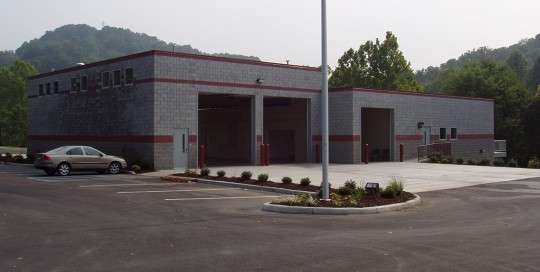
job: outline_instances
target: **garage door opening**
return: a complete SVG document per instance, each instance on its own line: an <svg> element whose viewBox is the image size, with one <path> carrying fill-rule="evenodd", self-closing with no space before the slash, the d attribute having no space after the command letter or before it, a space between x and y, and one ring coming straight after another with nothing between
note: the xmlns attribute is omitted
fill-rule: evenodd
<svg viewBox="0 0 540 272"><path fill-rule="evenodd" d="M393 133L393 109L366 108L362 108L361 115L362 115L361 122L362 122L361 135L362 146L369 144L369 161L379 162L386 161L393 161L393 142L391 141Z"/></svg>
<svg viewBox="0 0 540 272"><path fill-rule="evenodd" d="M270 152L269 156L271 164L280 163L303 163L308 161L308 156L309 122L309 99L273 97L264 97L264 142L270 145Z"/></svg>
<svg viewBox="0 0 540 272"><path fill-rule="evenodd" d="M251 162L251 109L252 97L246 96L223 94L200 94L198 110L199 145L204 145L205 149L205 162L207 166L230 165L249 165Z"/></svg>

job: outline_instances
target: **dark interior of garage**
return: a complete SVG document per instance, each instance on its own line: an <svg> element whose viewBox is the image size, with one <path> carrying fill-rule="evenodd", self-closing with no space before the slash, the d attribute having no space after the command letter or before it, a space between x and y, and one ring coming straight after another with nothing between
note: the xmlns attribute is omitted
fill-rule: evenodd
<svg viewBox="0 0 540 272"><path fill-rule="evenodd" d="M270 162L274 164L279 163L300 163L307 162L308 158L308 136L309 124L308 125L309 106L308 99L275 97L264 97L264 142L269 144L270 155L269 153Z"/></svg>
<svg viewBox="0 0 540 272"><path fill-rule="evenodd" d="M393 120L393 109L366 108L362 108L361 114L362 116L361 120L362 124L361 133L362 148L367 144L369 145L369 161L377 162L378 161L391 161L392 148L391 139L393 132L392 126Z"/></svg>
<svg viewBox="0 0 540 272"><path fill-rule="evenodd" d="M199 145L204 145L206 162L206 166L229 165L249 165L251 162L251 110L252 97L248 96L244 96L224 94L199 94L198 118L199 122Z"/></svg>

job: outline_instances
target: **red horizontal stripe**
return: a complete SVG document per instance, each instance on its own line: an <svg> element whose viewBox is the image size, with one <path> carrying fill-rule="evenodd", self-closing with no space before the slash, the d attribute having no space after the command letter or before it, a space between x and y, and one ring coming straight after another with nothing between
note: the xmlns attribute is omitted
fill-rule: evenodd
<svg viewBox="0 0 540 272"><path fill-rule="evenodd" d="M329 141L338 142L353 142L362 140L360 135L329 135ZM322 140L322 136L320 135L314 135L312 138L313 141L317 142L321 142Z"/></svg>
<svg viewBox="0 0 540 272"><path fill-rule="evenodd" d="M399 141L420 141L422 139L422 135L396 135L396 140Z"/></svg>
<svg viewBox="0 0 540 272"><path fill-rule="evenodd" d="M105 135L41 135L29 135L28 138L32 140L49 141L80 141L103 142L125 142L148 143L169 143L173 142L173 137L169 135Z"/></svg>
<svg viewBox="0 0 540 272"><path fill-rule="evenodd" d="M495 139L494 134L458 134L458 140L461 139Z"/></svg>
<svg viewBox="0 0 540 272"><path fill-rule="evenodd" d="M124 56L91 63L81 66L75 66L50 72L40 74L30 77L30 79L36 79L64 73L82 70L88 68L104 65L140 58L153 55L190 59L194 59L221 62L241 64L262 66L301 70L319 72L321 68L315 67L283 64L277 63L267 62L252 60L233 58L212 56L208 55L200 55L153 50Z"/></svg>
<svg viewBox="0 0 540 272"><path fill-rule="evenodd" d="M474 100L494 102L494 99L483 98L477 97L472 97L456 96L436 94L416 92L412 91L396 91L376 89L364 88L335 88L328 91L333 92L348 92L346 91L354 92L364 92L379 93L388 94L403 95L422 96L427 97L448 98L453 99L470 100Z"/></svg>
<svg viewBox="0 0 540 272"><path fill-rule="evenodd" d="M316 93L320 93L320 90L316 89L303 88L289 87L275 86L252 84L239 83L219 82L208 81L190 80L175 79L163 78L149 78L147 79L138 80L137 83L152 83L156 82L165 83L178 84L195 85L199 85L217 87L242 88L256 89L271 90L296 91L303 92Z"/></svg>

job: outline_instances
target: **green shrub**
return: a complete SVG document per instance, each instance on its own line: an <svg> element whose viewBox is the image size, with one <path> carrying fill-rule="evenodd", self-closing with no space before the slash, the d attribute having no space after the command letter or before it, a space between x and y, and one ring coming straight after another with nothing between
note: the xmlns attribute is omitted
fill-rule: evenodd
<svg viewBox="0 0 540 272"><path fill-rule="evenodd" d="M142 172L143 171L150 171L155 170L146 163L139 161L135 161L130 164L132 165L136 165L140 166Z"/></svg>
<svg viewBox="0 0 540 272"><path fill-rule="evenodd" d="M479 167L480 166L487 166L491 165L491 161L486 159L484 159L478 162Z"/></svg>
<svg viewBox="0 0 540 272"><path fill-rule="evenodd" d="M309 177L304 177L306 178L302 178L300 181L300 184L303 186L309 186L311 183L311 179L310 181Z"/></svg>
<svg viewBox="0 0 540 272"><path fill-rule="evenodd" d="M347 196L354 195L356 192L358 188L356 182L353 180L347 180L344 185L338 188L336 193L342 196Z"/></svg>
<svg viewBox="0 0 540 272"><path fill-rule="evenodd" d="M200 171L200 176L205 177L209 176L211 172L210 169L205 167L206 168L202 168Z"/></svg>
<svg viewBox="0 0 540 272"><path fill-rule="evenodd" d="M464 162L464 160L460 158L456 160L456 163L460 165L462 165Z"/></svg>
<svg viewBox="0 0 540 272"><path fill-rule="evenodd" d="M511 161L510 159L507 163L507 166L510 167L517 167L518 165L516 161L512 159Z"/></svg>
<svg viewBox="0 0 540 272"><path fill-rule="evenodd" d="M540 169L540 160L538 158L535 157L531 158L528 162L528 168Z"/></svg>
<svg viewBox="0 0 540 272"><path fill-rule="evenodd" d="M451 162L449 158L447 157L443 157L440 162L442 164L450 164Z"/></svg>
<svg viewBox="0 0 540 272"><path fill-rule="evenodd" d="M502 167L506 166L506 163L502 160L495 160L494 162L493 160L493 165L498 167Z"/></svg>
<svg viewBox="0 0 540 272"><path fill-rule="evenodd" d="M312 207L319 206L319 200L311 195L312 194L301 194L291 197L285 197L276 199L271 202L273 204L292 206L299 206Z"/></svg>
<svg viewBox="0 0 540 272"><path fill-rule="evenodd" d="M259 174L257 178L258 183L259 182L263 182L261 183L267 182L269 178L268 174L266 174L262 173L264 174Z"/></svg>
<svg viewBox="0 0 540 272"><path fill-rule="evenodd" d="M474 160L470 159L468 160L467 161L467 165L476 165L476 162Z"/></svg>
<svg viewBox="0 0 540 272"><path fill-rule="evenodd" d="M221 170L217 172L217 176L221 178L225 177L226 176L226 172L222 170Z"/></svg>
<svg viewBox="0 0 540 272"><path fill-rule="evenodd" d="M361 196L351 195L341 195L338 193L331 193L330 195L331 205L335 207L357 207L359 202L361 198Z"/></svg>
<svg viewBox="0 0 540 272"><path fill-rule="evenodd" d="M388 198L393 198L401 195L401 194L404 190L404 185L402 181L395 177L392 177L390 182L388 186L383 190L381 192L381 197Z"/></svg>
<svg viewBox="0 0 540 272"><path fill-rule="evenodd" d="M290 184L292 183L292 179L289 177L283 177L281 180L283 184Z"/></svg>
<svg viewBox="0 0 540 272"><path fill-rule="evenodd" d="M142 169L139 165L135 164L134 164L132 165L131 166L131 170L136 173L140 173L142 170Z"/></svg>
<svg viewBox="0 0 540 272"><path fill-rule="evenodd" d="M13 157L13 161L16 163L25 163L25 159L22 155L18 154L20 155L16 155Z"/></svg>
<svg viewBox="0 0 540 272"><path fill-rule="evenodd" d="M252 172L249 171L245 171L241 173L241 179L245 181L246 180L250 180L252 176Z"/></svg>
<svg viewBox="0 0 540 272"><path fill-rule="evenodd" d="M189 176L195 176L198 174L194 171L189 169L187 169L184 171L184 175Z"/></svg>
<svg viewBox="0 0 540 272"><path fill-rule="evenodd" d="M429 162L432 163L441 163L442 157L442 155L440 154L433 154L435 155L430 155L429 158Z"/></svg>

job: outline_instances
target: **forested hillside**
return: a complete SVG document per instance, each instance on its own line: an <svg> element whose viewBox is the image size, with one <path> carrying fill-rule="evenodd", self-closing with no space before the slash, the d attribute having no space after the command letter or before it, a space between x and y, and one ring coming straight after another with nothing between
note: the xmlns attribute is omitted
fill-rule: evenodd
<svg viewBox="0 0 540 272"><path fill-rule="evenodd" d="M87 63L134 53L149 50L173 50L173 43L168 43L157 38L143 33L135 33L128 29L105 26L101 30L87 25L66 25L51 31L47 31L42 37L23 43L19 48L14 51L0 51L0 65L9 65L18 59L26 61L32 64L41 72L68 67L80 62ZM207 54L187 45L174 45L174 51L179 52L198 54ZM230 56L242 58L259 59L255 57L249 57L237 55L223 54L214 54L221 56Z"/></svg>
<svg viewBox="0 0 540 272"><path fill-rule="evenodd" d="M456 59L451 59L437 67L428 67L417 72L416 76L418 81L425 87L426 91L437 92L442 92L441 78L445 76L449 71L462 68L468 64L484 60L491 60L501 63L508 64L517 75L531 90L535 90L536 80L540 80L540 78L535 78L534 71L535 68L540 69L540 65L539 61L540 55L540 33L535 38L525 39L511 46L492 49L485 47L480 48L466 52Z"/></svg>

